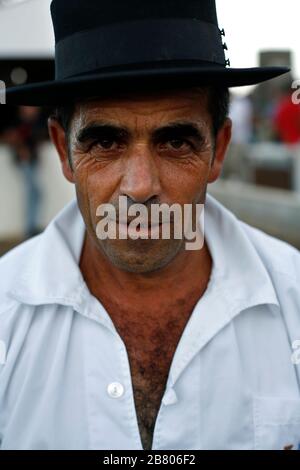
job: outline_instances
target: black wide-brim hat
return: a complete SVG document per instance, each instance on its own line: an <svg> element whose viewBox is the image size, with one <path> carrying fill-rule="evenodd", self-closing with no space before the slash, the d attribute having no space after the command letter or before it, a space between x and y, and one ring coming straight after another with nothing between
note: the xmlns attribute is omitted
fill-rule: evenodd
<svg viewBox="0 0 300 470"><path fill-rule="evenodd" d="M55 80L13 87L6 90L6 103L17 105L56 106L78 101L112 94L119 91L190 86L202 86L211 85L232 87L258 84L288 72L288 67L230 68L229 60L224 56L227 49L225 41L225 31L219 28L214 0L53 0L51 4L51 12L55 36Z"/></svg>

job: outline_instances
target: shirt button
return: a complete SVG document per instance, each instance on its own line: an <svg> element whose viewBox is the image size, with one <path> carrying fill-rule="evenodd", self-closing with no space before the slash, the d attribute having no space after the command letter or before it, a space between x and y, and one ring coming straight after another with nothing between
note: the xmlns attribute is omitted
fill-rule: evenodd
<svg viewBox="0 0 300 470"><path fill-rule="evenodd" d="M111 396L113 398L120 398L124 393L124 388L122 384L117 382L112 382L114 383L109 384L107 388L107 391L110 397Z"/></svg>

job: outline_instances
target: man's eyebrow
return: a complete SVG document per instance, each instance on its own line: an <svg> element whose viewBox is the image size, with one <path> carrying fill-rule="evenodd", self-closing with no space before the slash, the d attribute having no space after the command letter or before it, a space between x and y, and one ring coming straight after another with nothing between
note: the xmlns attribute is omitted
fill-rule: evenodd
<svg viewBox="0 0 300 470"><path fill-rule="evenodd" d="M171 123L159 128L154 131L153 136L154 140L158 140L162 138L166 138L169 136L178 136L193 137L200 141L204 139L203 133L194 122L175 122L175 123Z"/></svg>
<svg viewBox="0 0 300 470"><path fill-rule="evenodd" d="M78 131L76 138L81 144L103 136L110 136L114 138L120 138L125 139L130 137L130 132L127 128L110 123L104 122L92 122ZM192 137L200 141L204 141L204 136L202 132L194 122L187 122L174 122L158 128L153 131L152 138L155 141L162 139L178 137Z"/></svg>
<svg viewBox="0 0 300 470"><path fill-rule="evenodd" d="M129 131L125 128L113 124L103 123L96 122L98 123L93 123L89 124L78 131L76 138L80 143L85 143L92 139L105 135L113 136L115 138L125 138L129 136Z"/></svg>

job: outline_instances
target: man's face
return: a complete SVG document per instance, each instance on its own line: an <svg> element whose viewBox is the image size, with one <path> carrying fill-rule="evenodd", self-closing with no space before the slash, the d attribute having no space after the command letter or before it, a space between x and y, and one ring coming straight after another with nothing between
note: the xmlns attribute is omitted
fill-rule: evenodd
<svg viewBox="0 0 300 470"><path fill-rule="evenodd" d="M104 99L77 104L69 135L69 150L73 168L69 168L65 133L57 123L49 122L50 133L62 160L64 173L68 180L75 183L78 203L87 228L88 235L98 249L105 254L112 264L125 271L143 273L160 269L170 263L184 248L185 240L172 238L168 239L110 239L102 240L97 237L96 230L99 218L96 214L99 205L110 203L114 206L118 218L119 196L127 196L129 204L138 203L147 207L150 221L151 204L179 204L182 208L186 204L204 204L207 184L216 180L220 173L223 160L230 136L230 121L228 120L216 139L212 131L212 120L208 109L207 94L200 90L193 89L183 91L119 96L113 99Z"/></svg>

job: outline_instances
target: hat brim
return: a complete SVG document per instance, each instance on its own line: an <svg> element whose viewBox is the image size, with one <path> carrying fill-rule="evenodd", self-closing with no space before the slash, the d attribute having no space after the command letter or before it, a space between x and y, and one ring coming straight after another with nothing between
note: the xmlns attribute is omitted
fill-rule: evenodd
<svg viewBox="0 0 300 470"><path fill-rule="evenodd" d="M288 67L233 68L201 66L193 65L193 66L145 68L133 70L100 71L96 73L83 75L62 80L46 81L8 88L6 92L6 104L11 105L46 106L58 106L81 100L111 95L120 91L133 91L141 89L159 89L164 87L168 89L186 86L222 85L229 87L235 87L253 85L275 78L290 71Z"/></svg>

